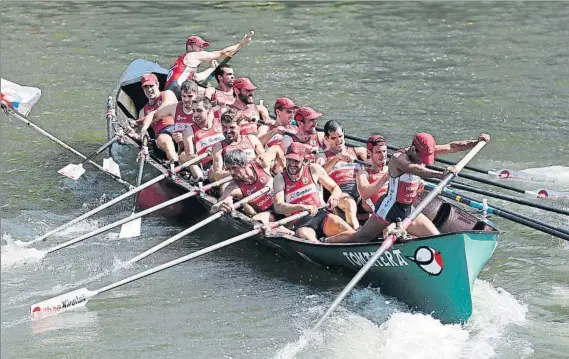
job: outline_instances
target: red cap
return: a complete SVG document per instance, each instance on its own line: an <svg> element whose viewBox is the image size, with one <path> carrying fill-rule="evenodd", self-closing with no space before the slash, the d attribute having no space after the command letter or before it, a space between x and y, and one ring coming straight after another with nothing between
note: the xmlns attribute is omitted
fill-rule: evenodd
<svg viewBox="0 0 569 359"><path fill-rule="evenodd" d="M432 135L425 133L420 133L415 136L412 143L414 147L415 145L416 152L421 162L428 165L432 165L434 163L436 142Z"/></svg>
<svg viewBox="0 0 569 359"><path fill-rule="evenodd" d="M159 85L159 83L158 79L156 75L152 73L147 73L142 76L141 85L143 87L149 85Z"/></svg>
<svg viewBox="0 0 569 359"><path fill-rule="evenodd" d="M276 100L274 107L275 111L277 109L298 109L298 105L297 107L292 100L286 97L281 97Z"/></svg>
<svg viewBox="0 0 569 359"><path fill-rule="evenodd" d="M193 35L189 37L186 42L186 46L191 45L197 45L203 47L209 47L210 45L210 43L204 40L200 37L195 35Z"/></svg>
<svg viewBox="0 0 569 359"><path fill-rule="evenodd" d="M305 160L306 154L306 147L304 144L297 142L293 142L287 149L285 157L288 158L301 162Z"/></svg>
<svg viewBox="0 0 569 359"><path fill-rule="evenodd" d="M385 145L387 144L385 139L383 136L379 135L375 135L370 137L367 139L367 146L366 144L367 150L372 151L375 146L381 145Z"/></svg>
<svg viewBox="0 0 569 359"><path fill-rule="evenodd" d="M314 119L321 117L323 114L318 112L312 108L308 106L302 106L296 111L294 119L298 122L298 121L302 121Z"/></svg>
<svg viewBox="0 0 569 359"><path fill-rule="evenodd" d="M244 89L248 91L251 91L256 89L257 88L253 84L248 78L242 77L243 78L238 78L234 80L233 87L235 89Z"/></svg>

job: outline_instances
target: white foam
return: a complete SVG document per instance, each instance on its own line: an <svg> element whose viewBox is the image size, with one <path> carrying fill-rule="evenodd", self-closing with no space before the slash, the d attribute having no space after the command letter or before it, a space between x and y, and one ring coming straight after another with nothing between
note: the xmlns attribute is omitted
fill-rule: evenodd
<svg viewBox="0 0 569 359"><path fill-rule="evenodd" d="M308 331L304 330L299 340L285 345L274 357L279 359L320 357L331 358L397 358L446 359L469 358L484 359L494 357L504 351L511 352L515 350L522 357L526 357L534 353L530 343L507 330L512 325L525 325L527 306L519 302L505 290L492 287L487 281L477 280L474 289L474 312L469 324L462 326L457 324L445 325L428 315L416 313L402 312L397 309L379 326L375 323L374 313L384 316L387 310L385 306L385 297L376 294L376 300L367 300L363 305L364 316L372 316L371 321L362 316L359 308L355 308L358 314L341 309L325 322L315 340L309 338ZM367 291L364 296L369 296L369 290L359 289L355 291L355 297L362 297L362 291ZM314 324L303 322L300 326L309 326ZM379 306L375 310L371 309L373 305ZM354 299L351 295L348 302ZM309 321L316 320L310 317Z"/></svg>
<svg viewBox="0 0 569 359"><path fill-rule="evenodd" d="M6 240L7 244L1 246L1 269L3 270L24 265L33 262L38 262L46 255L46 251L38 250L34 248L25 248L24 242L19 241L15 241L7 234L3 234L3 240Z"/></svg>

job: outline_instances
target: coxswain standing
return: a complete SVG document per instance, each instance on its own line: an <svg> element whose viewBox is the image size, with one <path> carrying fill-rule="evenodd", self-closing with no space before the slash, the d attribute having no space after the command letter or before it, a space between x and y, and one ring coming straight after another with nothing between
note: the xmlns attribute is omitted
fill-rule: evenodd
<svg viewBox="0 0 569 359"><path fill-rule="evenodd" d="M436 156L463 151L473 148L480 141L490 142L490 136L482 133L477 140L454 141L443 145L437 145L433 136L427 133L419 133L414 138L411 146L405 149L400 149L393 154L388 164L388 171L389 181L387 194L379 200L373 216L353 235L342 234L326 239L327 243L342 243L346 242L359 243L373 241L383 236L384 229L388 227L386 235L395 229L395 222L399 219L403 220L411 213L421 185L421 177L443 179L449 172L458 173L454 166L448 168L444 173L428 169L424 165L432 165ZM407 229L408 233L418 237L423 237L441 234L435 226L424 214L420 214L411 223Z"/></svg>
<svg viewBox="0 0 569 359"><path fill-rule="evenodd" d="M178 58L174 64L170 69L167 78L165 88L174 92L180 100L181 91L181 84L188 79L192 79L197 82L201 82L208 78L215 69L217 64L213 63L211 68L197 74L197 69L202 62L212 61L227 57L233 56L238 49L245 46L251 42L251 35L250 33L245 36L241 42L230 46L218 51L208 52L203 49L210 46L210 43L195 35L190 36L186 42L186 52Z"/></svg>

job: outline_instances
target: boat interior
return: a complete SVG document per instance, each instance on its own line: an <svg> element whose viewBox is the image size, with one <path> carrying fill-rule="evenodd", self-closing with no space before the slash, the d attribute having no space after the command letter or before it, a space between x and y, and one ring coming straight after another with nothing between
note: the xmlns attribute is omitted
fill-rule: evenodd
<svg viewBox="0 0 569 359"><path fill-rule="evenodd" d="M437 197L429 203L423 212L435 225L442 234L469 231L495 231L497 230L490 221L481 216L477 216L442 197ZM163 89L167 74L167 70L156 64L145 60L139 59L132 62L122 76L120 82L120 87L117 94L117 106L125 116L134 119L138 118L138 113L146 103L146 98L141 88L140 83L141 78L144 73L151 72L156 74L160 82L160 89ZM163 153L155 146L151 146L150 150L152 155L159 163L165 158ZM419 202L421 198L417 198L417 203Z"/></svg>

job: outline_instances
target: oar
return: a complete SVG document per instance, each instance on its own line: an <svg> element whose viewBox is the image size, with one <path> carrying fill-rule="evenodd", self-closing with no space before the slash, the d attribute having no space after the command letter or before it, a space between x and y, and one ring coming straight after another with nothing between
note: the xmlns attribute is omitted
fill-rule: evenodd
<svg viewBox="0 0 569 359"><path fill-rule="evenodd" d="M565 240L569 240L569 231L562 229L520 214L492 206L487 206L471 198L458 194L447 188L445 188L442 194L446 197L474 208L486 211L491 214L510 220L516 223L521 224L540 231ZM435 185L428 183L424 187L430 188L434 188Z"/></svg>
<svg viewBox="0 0 569 359"><path fill-rule="evenodd" d="M359 271L342 291L312 329L314 333L323 323L326 319L340 304L347 295L377 261L381 255L393 245L397 238L394 234L388 236L380 247ZM401 227L405 230L418 215L422 213L423 209L432 201L455 176L455 173L449 173L433 190L429 192L411 213L408 217L403 220ZM474 148L455 165L457 172L461 171L468 162L485 146L486 142L482 141L477 143Z"/></svg>
<svg viewBox="0 0 569 359"><path fill-rule="evenodd" d="M73 148L54 136L33 123L27 119L27 118L3 104L2 103L2 107L8 116L9 113L24 123L29 126L35 129L39 132L64 148L70 151L83 159L87 159L87 157ZM134 188L134 186L115 175L106 171L106 170L94 161L88 160L88 164L89 163L108 175L123 185L127 186L130 189Z"/></svg>
<svg viewBox="0 0 569 359"><path fill-rule="evenodd" d="M141 217L133 220L122 225L120 230L119 237L120 239L138 237L141 233ZM142 179L145 164L147 159L148 153L148 137L146 134L143 138L142 145L138 157L139 165L136 186L140 186ZM134 217L138 204L139 193L137 194L134 199L133 207L131 216Z"/></svg>
<svg viewBox="0 0 569 359"><path fill-rule="evenodd" d="M129 191L78 217L30 241L25 243L25 247L41 241L45 241L49 237L93 215L109 207L134 194L139 192L164 179L171 175L169 171L168 173L160 175L136 188L134 187ZM172 170L172 173L176 173L210 155L210 151L199 156L180 165Z"/></svg>
<svg viewBox="0 0 569 359"><path fill-rule="evenodd" d="M173 243L179 239L184 237L202 227L220 218L224 215L224 212L220 211L197 223L193 225L185 230L153 247L137 256L124 263L123 266L126 266L136 262L169 245ZM262 189L244 198L237 202L232 205L233 209L236 209L240 207L244 204L268 192L271 188L267 186Z"/></svg>
<svg viewBox="0 0 569 359"><path fill-rule="evenodd" d="M157 211L168 206L192 197L229 181L232 177L227 177L220 180L204 186L200 188L197 188L184 194L147 209L138 213L133 216L129 216L83 235L50 248L45 251L45 255L62 249L109 230L132 220Z"/></svg>
<svg viewBox="0 0 569 359"><path fill-rule="evenodd" d="M504 200L519 204L560 214L569 215L569 210L565 210L563 209L532 202L530 201L496 193L490 192L486 190L461 183L453 182L452 187L474 193L481 194L486 196ZM437 179L429 179L429 181L437 183Z"/></svg>
<svg viewBox="0 0 569 359"><path fill-rule="evenodd" d="M114 136L81 162L81 163L77 165L73 164L69 164L63 168L58 171L58 173L63 175L69 178L74 180L78 180L86 170L82 167L85 163L91 160L97 155L102 152L109 147L114 143L123 135L118 134Z"/></svg>
<svg viewBox="0 0 569 359"><path fill-rule="evenodd" d="M253 230L208 247L177 259L144 271L96 290L92 291L85 288L78 289L41 302L30 306L32 319L39 319L66 311L85 306L88 300L97 295L110 290L180 264L190 260L254 236L266 230L273 229L302 217L308 215L308 210L297 214L279 221L270 223L266 225L256 225Z"/></svg>

